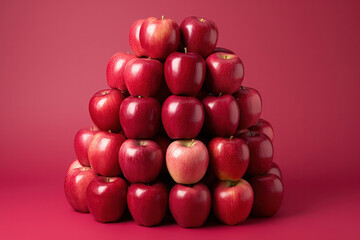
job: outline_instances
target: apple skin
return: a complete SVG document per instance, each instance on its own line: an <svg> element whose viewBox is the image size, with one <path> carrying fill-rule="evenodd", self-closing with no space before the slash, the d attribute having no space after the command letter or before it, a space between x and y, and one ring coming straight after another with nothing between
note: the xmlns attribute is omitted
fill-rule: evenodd
<svg viewBox="0 0 360 240"><path fill-rule="evenodd" d="M125 67L130 60L137 57L135 55L127 53L117 52L117 53L113 55L108 63L106 71L106 75L108 86L111 88L115 88L123 92L127 92L127 89L124 80L124 71Z"/></svg>
<svg viewBox="0 0 360 240"><path fill-rule="evenodd" d="M176 51L179 45L180 39L180 32L179 28L177 24L174 20L168 19L159 19L152 17L145 19L140 29L140 43L144 50L147 57L164 60L171 53Z"/></svg>
<svg viewBox="0 0 360 240"><path fill-rule="evenodd" d="M259 119L259 120L256 124L256 125L250 127L249 129L252 131L257 131L261 132L269 137L272 142L273 142L274 136L274 131L272 125L267 121L263 119Z"/></svg>
<svg viewBox="0 0 360 240"><path fill-rule="evenodd" d="M239 90L243 81L244 75L244 67L242 62L239 57L233 54L225 53L221 52L217 52L212 54L206 59L207 71L206 76L205 85L209 92L213 93L215 95L222 93L232 94Z"/></svg>
<svg viewBox="0 0 360 240"><path fill-rule="evenodd" d="M83 167L84 166L80 164L80 163L77 159L73 161L68 168L67 172L69 172L69 171L74 169L77 168Z"/></svg>
<svg viewBox="0 0 360 240"><path fill-rule="evenodd" d="M154 98L148 97L142 98L144 97L136 98L130 96L123 101L120 107L120 111L119 112L121 125L125 134L127 138L150 138L154 137L157 133L160 127L161 121L161 107L159 102Z"/></svg>
<svg viewBox="0 0 360 240"><path fill-rule="evenodd" d="M144 21L144 19L138 19L131 25L129 35L129 43L132 50L137 57L145 56L145 51L142 47L140 41L140 30L142 25Z"/></svg>
<svg viewBox="0 0 360 240"><path fill-rule="evenodd" d="M126 199L128 186L125 180L121 178L117 177L108 177L98 176L92 180L88 186L86 193L86 197L88 206L90 213L94 216L97 221L105 223L106 222L114 222L119 220L123 214L126 208Z"/></svg>
<svg viewBox="0 0 360 240"><path fill-rule="evenodd" d="M122 102L125 98L123 94L119 90L113 89L108 89L102 90L94 94L89 103L89 112L92 120L95 124L100 130L105 131L111 130L113 132L119 132L121 129L119 118L119 109Z"/></svg>
<svg viewBox="0 0 360 240"><path fill-rule="evenodd" d="M202 226L205 222L210 212L211 206L211 195L209 189L203 183L199 183L192 186L185 186L180 184L176 184L171 190L169 196L169 205L170 211L176 222L176 223L182 227L188 228L193 227L198 227Z"/></svg>
<svg viewBox="0 0 360 240"><path fill-rule="evenodd" d="M72 208L80 212L84 212L85 213L89 212L86 200L86 190L89 184L96 176L95 172L89 167L81 166L76 166L79 162L74 161L69 168L69 169L65 178L64 185L64 189L66 197L68 201Z"/></svg>
<svg viewBox="0 0 360 240"><path fill-rule="evenodd" d="M283 185L281 179L277 176L273 174L266 174L261 176L255 176L250 179L249 182L252 187L254 194L254 202L251 213L252 216L265 217L269 217L275 215L279 209L282 203L284 190Z"/></svg>
<svg viewBox="0 0 360 240"><path fill-rule="evenodd" d="M137 183L131 184L128 190L127 199L128 207L132 217L138 225L147 226L151 226L158 225L164 218L168 208L168 191L165 185L160 182L151 185L142 183Z"/></svg>
<svg viewBox="0 0 360 240"><path fill-rule="evenodd" d="M213 96L209 96L205 97L202 101L205 111L205 124L204 122L206 132L207 132L215 136L225 137L229 137L233 135L236 131L238 127L240 115L239 107L234 97L228 94L226 94L219 97Z"/></svg>
<svg viewBox="0 0 360 240"><path fill-rule="evenodd" d="M271 167L273 159L274 150L273 149L273 145L270 139L264 134L260 132L252 131L241 133L240 136L243 140L244 139L248 146L250 151L250 160L248 168L246 175L253 176L265 174Z"/></svg>
<svg viewBox="0 0 360 240"><path fill-rule="evenodd" d="M187 47L188 52L194 52L199 54L203 57L207 57L208 55L212 53L216 46L218 38L218 29L215 23L209 20L192 16L184 19L182 23L180 24L181 40L184 46Z"/></svg>
<svg viewBox="0 0 360 240"><path fill-rule="evenodd" d="M226 48L220 47L216 47L213 52L213 53L217 52L221 52L231 54L235 54L233 51Z"/></svg>
<svg viewBox="0 0 360 240"><path fill-rule="evenodd" d="M259 121L262 109L262 100L260 95L258 91L255 89L247 87L241 87L239 91L235 92L233 95L237 101L239 105L240 111L240 119L238 128L241 129L245 129L256 124Z"/></svg>
<svg viewBox="0 0 360 240"><path fill-rule="evenodd" d="M178 95L188 95L193 96L197 94L201 89L204 83L206 71L206 67L204 59L200 55L196 53L186 53L172 52L167 58L164 65L164 70L165 80L169 89L173 94Z"/></svg>
<svg viewBox="0 0 360 240"><path fill-rule="evenodd" d="M124 70L124 78L127 89L131 96L137 96L148 97L155 96L158 92L162 83L164 78L163 69L163 64L157 60L153 59L145 58L134 58L129 61L126 66Z"/></svg>
<svg viewBox="0 0 360 240"><path fill-rule="evenodd" d="M267 174L273 174L277 176L282 180L282 173L278 165L274 162L272 162L271 167L267 172Z"/></svg>
<svg viewBox="0 0 360 240"><path fill-rule="evenodd" d="M176 183L185 184L193 184L200 181L204 176L207 170L209 163L209 156L208 151L206 147L201 141L192 139L194 140L177 140L171 143L167 149L166 156L166 162L167 168L171 176Z"/></svg>
<svg viewBox="0 0 360 240"><path fill-rule="evenodd" d="M93 126L94 127L84 128L80 129L76 134L74 140L74 147L75 153L80 164L84 166L90 166L88 155L88 149L91 141L93 137L99 130L97 127Z"/></svg>
<svg viewBox="0 0 360 240"><path fill-rule="evenodd" d="M200 132L204 123L205 119L205 115L204 108L202 104L199 100L194 97L172 95L166 99L162 107L161 115L162 119L162 123L167 134L171 139L188 139L195 138Z"/></svg>
<svg viewBox="0 0 360 240"><path fill-rule="evenodd" d="M154 181L160 173L163 162L163 156L162 151L160 147L155 141L149 140L143 140L127 139L122 145L118 153L119 155L119 163L123 172L124 176L128 181L132 183L139 182L148 183Z"/></svg>
<svg viewBox="0 0 360 240"><path fill-rule="evenodd" d="M121 170L118 161L118 154L120 147L126 138L122 135L108 132L100 131L94 135L92 140L89 146L88 155L90 164L95 172L100 175L109 177L113 177L121 175Z"/></svg>
<svg viewBox="0 0 360 240"><path fill-rule="evenodd" d="M249 149L245 141L239 138L232 138L214 137L210 142L208 146L211 166L215 174L219 180L229 180L236 181L241 179L245 173L249 164L250 154Z"/></svg>
<svg viewBox="0 0 360 240"><path fill-rule="evenodd" d="M253 205L254 199L254 194L251 185L245 180L241 179L241 180L235 182L229 181L219 181L215 186L212 193L212 198L213 202L212 207L214 213L219 220L224 223L228 225L234 225L238 224L246 219L249 215L251 211Z"/></svg>

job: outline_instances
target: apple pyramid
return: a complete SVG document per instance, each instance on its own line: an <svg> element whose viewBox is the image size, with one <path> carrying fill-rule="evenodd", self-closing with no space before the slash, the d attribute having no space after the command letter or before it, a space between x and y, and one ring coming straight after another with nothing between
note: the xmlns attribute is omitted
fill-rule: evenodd
<svg viewBox="0 0 360 240"><path fill-rule="evenodd" d="M273 161L273 129L270 123L260 118L263 102L257 89L243 86L244 68L242 61L235 53L225 48L216 47L218 36L218 29L214 22L203 18L188 17L179 25L172 19L152 17L135 21L130 28L129 41L134 54L118 52L111 57L106 70L107 82L110 88L94 93L89 103L89 113L95 126L79 130L75 137L74 146L77 159L69 167L64 185L66 197L73 208L78 211L91 213L97 221L104 222L120 221L127 207L136 224L147 226L159 225L169 212L177 224L183 227L200 227L205 223L211 210L220 222L230 225L236 225L247 219L250 215L260 217L273 216L280 207L283 196L283 187L280 169Z"/></svg>

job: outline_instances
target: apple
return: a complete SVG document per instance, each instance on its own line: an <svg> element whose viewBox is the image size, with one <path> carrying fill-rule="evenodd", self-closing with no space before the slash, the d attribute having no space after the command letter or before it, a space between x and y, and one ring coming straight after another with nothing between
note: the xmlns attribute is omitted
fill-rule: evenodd
<svg viewBox="0 0 360 240"><path fill-rule="evenodd" d="M168 136L172 139L188 139L194 138L198 135L202 128L205 119L205 115L204 108L202 104L199 100L194 97L184 96L180 96L172 95L166 99L162 107L161 115L164 128Z"/></svg>
<svg viewBox="0 0 360 240"><path fill-rule="evenodd" d="M263 119L259 119L259 120L256 124L256 125L250 127L249 129L252 131L257 131L261 132L269 137L272 142L274 138L274 131L272 125L267 121Z"/></svg>
<svg viewBox="0 0 360 240"><path fill-rule="evenodd" d="M145 56L145 52L141 45L140 40L140 30L142 25L144 21L144 19L138 19L131 25L129 35L129 40L130 46L132 50L137 57Z"/></svg>
<svg viewBox="0 0 360 240"><path fill-rule="evenodd" d="M132 97L130 96L123 101L120 107L120 111L119 112L121 125L125 134L127 138L150 138L154 137L157 133L159 129L161 121L160 117L161 115L161 107L159 102L155 98L149 97Z"/></svg>
<svg viewBox="0 0 360 240"><path fill-rule="evenodd" d="M247 172L246 173L247 175L252 176L265 174L271 167L274 152L272 143L270 139L264 134L260 132L248 131L241 134L240 133L240 137L245 140L248 145L250 152L250 160Z"/></svg>
<svg viewBox="0 0 360 240"><path fill-rule="evenodd" d="M86 193L86 197L88 206L90 213L94 216L97 221L102 222L113 222L119 220L123 214L126 208L127 184L125 180L121 178L117 177L108 177L98 176L92 180L88 186Z"/></svg>
<svg viewBox="0 0 360 240"><path fill-rule="evenodd" d="M216 46L218 38L218 29L215 23L209 20L202 18L200 18L193 16L185 18L180 25L181 38L182 42L189 52L194 52L199 54L203 57L207 57L208 55L212 53Z"/></svg>
<svg viewBox="0 0 360 240"><path fill-rule="evenodd" d="M244 75L244 67L242 62L239 57L233 54L226 53L220 52L216 52L208 56L206 60L207 70L205 84L209 92L210 92L216 95L223 93L232 94L239 90L243 81Z"/></svg>
<svg viewBox="0 0 360 240"><path fill-rule="evenodd" d="M127 90L124 80L124 71L125 67L130 60L137 57L135 55L127 53L117 52L117 53L113 55L108 63L106 71L106 75L108 86L111 88L115 88L123 92L126 92Z"/></svg>
<svg viewBox="0 0 360 240"><path fill-rule="evenodd" d="M105 131L119 132L121 129L119 118L119 109L121 104L125 97L121 92L115 89L107 89L105 90L101 90L94 94L89 103L89 111L91 118L95 124L100 130Z"/></svg>
<svg viewBox="0 0 360 240"><path fill-rule="evenodd" d="M167 58L164 65L164 70L165 80L168 87L172 94L179 95L188 95L193 96L197 94L201 89L203 85L205 79L206 69L205 61L199 54L190 52L188 53L172 52Z"/></svg>
<svg viewBox="0 0 360 240"><path fill-rule="evenodd" d="M68 168L67 172L69 172L69 171L74 169L77 168L83 167L83 165L81 165L79 161L77 160L78 159L74 160Z"/></svg>
<svg viewBox="0 0 360 240"><path fill-rule="evenodd" d="M254 199L254 194L251 185L245 180L242 179L238 181L219 181L215 186L212 193L212 198L213 202L212 207L214 213L219 220L224 223L228 225L234 225L238 224L246 219L249 215L251 211L253 205Z"/></svg>
<svg viewBox="0 0 360 240"><path fill-rule="evenodd" d="M86 190L89 184L93 179L96 175L94 171L90 167L82 166L78 166L79 163L76 161L74 161L69 168L64 182L64 188L66 197L68 201L72 208L78 211L85 213L89 211L86 200Z"/></svg>
<svg viewBox="0 0 360 240"><path fill-rule="evenodd" d="M284 192L283 185L281 179L277 176L273 174L266 174L261 176L255 176L250 179L249 182L252 187L254 194L254 203L252 208L251 215L261 217L269 217L275 215L279 209L281 205L283 197L283 190Z"/></svg>
<svg viewBox="0 0 360 240"><path fill-rule="evenodd" d="M149 140L143 140L127 139L122 145L118 153L119 155L119 163L125 178L131 183L140 182L148 183L154 181L159 174L163 163L163 158L162 151L160 147L155 141Z"/></svg>
<svg viewBox="0 0 360 240"><path fill-rule="evenodd" d="M282 174L280 169L278 165L274 162L272 162L271 167L267 172L267 174L273 174L277 176L282 180Z"/></svg>
<svg viewBox="0 0 360 240"><path fill-rule="evenodd" d="M204 224L210 212L211 206L211 195L209 189L203 183L199 183L192 186L185 186L180 184L176 184L171 190L169 196L169 205L170 211L175 220L177 224L183 227L189 228L190 227L199 227Z"/></svg>
<svg viewBox="0 0 360 240"><path fill-rule="evenodd" d="M145 19L140 29L140 43L144 50L147 57L158 59L165 59L171 53L176 51L179 45L180 39L180 32L179 28L177 24L174 20L162 18L163 19L159 19L152 17Z"/></svg>
<svg viewBox="0 0 360 240"><path fill-rule="evenodd" d="M238 127L240 115L239 107L234 97L228 94L218 96L209 96L205 97L202 101L205 111L205 128L207 132L215 136L228 137L232 136L236 131Z"/></svg>
<svg viewBox="0 0 360 240"><path fill-rule="evenodd" d="M118 161L118 154L120 147L125 140L124 135L107 132L101 131L94 135L92 140L89 146L88 152L89 160L90 164L95 172L103 176L111 177L118 176L122 173Z"/></svg>
<svg viewBox="0 0 360 240"><path fill-rule="evenodd" d="M256 124L259 121L261 113L262 107L262 102L261 97L258 91L255 89L247 87L241 87L238 91L233 94L239 105L240 111L240 119L238 128L241 129L245 129Z"/></svg>
<svg viewBox="0 0 360 240"><path fill-rule="evenodd" d="M231 54L235 54L233 51L226 48L220 47L216 47L213 52L213 53L217 52L221 52Z"/></svg>
<svg viewBox="0 0 360 240"><path fill-rule="evenodd" d="M215 174L219 180L228 180L237 181L241 179L245 173L249 164L250 154L249 149L245 141L239 138L234 138L232 137L228 138L218 137L214 137L210 142L208 146L210 159L210 163Z"/></svg>
<svg viewBox="0 0 360 240"><path fill-rule="evenodd" d="M135 183L131 184L128 190L127 199L128 207L132 217L138 225L151 226L158 225L164 218L168 208L168 192L166 187L162 182L158 182L154 184Z"/></svg>
<svg viewBox="0 0 360 240"><path fill-rule="evenodd" d="M168 148L166 154L166 162L167 168L171 176L176 183L185 184L193 184L201 180L204 176L208 167L209 161L209 156L208 151L206 147L201 141L192 139L194 140L177 140L171 143Z"/></svg>
<svg viewBox="0 0 360 240"><path fill-rule="evenodd" d="M94 127L84 128L80 129L76 134L74 140L74 147L77 158L80 164L84 166L90 166L88 155L88 149L91 141L93 137L99 130L97 127L93 126Z"/></svg>
<svg viewBox="0 0 360 240"><path fill-rule="evenodd" d="M139 96L148 97L155 96L158 92L163 81L164 76L163 71L163 64L157 60L153 59L145 58L134 58L129 61L126 66L124 70L124 78L127 89L131 96Z"/></svg>

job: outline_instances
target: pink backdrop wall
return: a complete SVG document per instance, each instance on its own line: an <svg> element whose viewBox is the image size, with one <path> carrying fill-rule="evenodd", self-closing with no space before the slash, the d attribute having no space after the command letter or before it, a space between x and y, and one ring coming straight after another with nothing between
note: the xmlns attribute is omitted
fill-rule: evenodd
<svg viewBox="0 0 360 240"><path fill-rule="evenodd" d="M0 105L0 191L0 232L8 237L31 236L39 238L47 238L57 232L60 238L67 236L70 230L74 237L85 233L90 237L124 235L128 238L154 234L160 238L176 232L175 238L202 236L209 233L213 237L223 237L238 234L249 237L288 237L299 230L296 237L345 236L352 238L360 236L355 224L360 216L359 202L360 198L359 182L360 156L359 138L360 130L360 70L360 6L359 1L148 1L36 1L19 1L1 0L0 5ZM73 212L66 202L62 187L66 169L75 156L73 149L73 137L78 129L92 124L88 113L88 101L94 92L107 87L105 73L107 61L116 51L130 51L128 33L131 23L138 18L161 15L176 20L179 24L185 16L196 15L213 20L219 27L219 38L218 45L234 50L244 62L246 74L243 85L258 88L263 98L263 117L272 123L275 129L275 160L283 170L286 193L283 206L276 218L258 220L234 227L216 226L199 230L185 230L173 225L151 229L138 227L131 223L105 225L96 223L90 216ZM19 223L23 231L15 231Z"/></svg>

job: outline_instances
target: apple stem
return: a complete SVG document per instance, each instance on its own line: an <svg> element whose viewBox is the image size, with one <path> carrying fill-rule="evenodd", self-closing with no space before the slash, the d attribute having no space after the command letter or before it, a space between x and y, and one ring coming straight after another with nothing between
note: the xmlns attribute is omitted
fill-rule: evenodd
<svg viewBox="0 0 360 240"><path fill-rule="evenodd" d="M253 135L252 131L249 131L250 136L254 136Z"/></svg>
<svg viewBox="0 0 360 240"><path fill-rule="evenodd" d="M230 140L232 140L234 137L235 136L230 136Z"/></svg>
<svg viewBox="0 0 360 240"><path fill-rule="evenodd" d="M108 177L106 177L105 180L105 182L110 182L110 178Z"/></svg>
<svg viewBox="0 0 360 240"><path fill-rule="evenodd" d="M219 94L219 97L223 96L222 95L221 91Z"/></svg>
<svg viewBox="0 0 360 240"><path fill-rule="evenodd" d="M162 15L162 21L164 19L164 15Z"/></svg>
<svg viewBox="0 0 360 240"><path fill-rule="evenodd" d="M205 19L201 18L200 20L201 22L205 22Z"/></svg>
<svg viewBox="0 0 360 240"><path fill-rule="evenodd" d="M138 96L138 98L142 98L142 96Z"/></svg>
<svg viewBox="0 0 360 240"><path fill-rule="evenodd" d="M110 130L107 131L110 133L112 133L112 131Z"/></svg>
<svg viewBox="0 0 360 240"><path fill-rule="evenodd" d="M187 51L187 47L184 47L184 52L187 53L188 49Z"/></svg>

